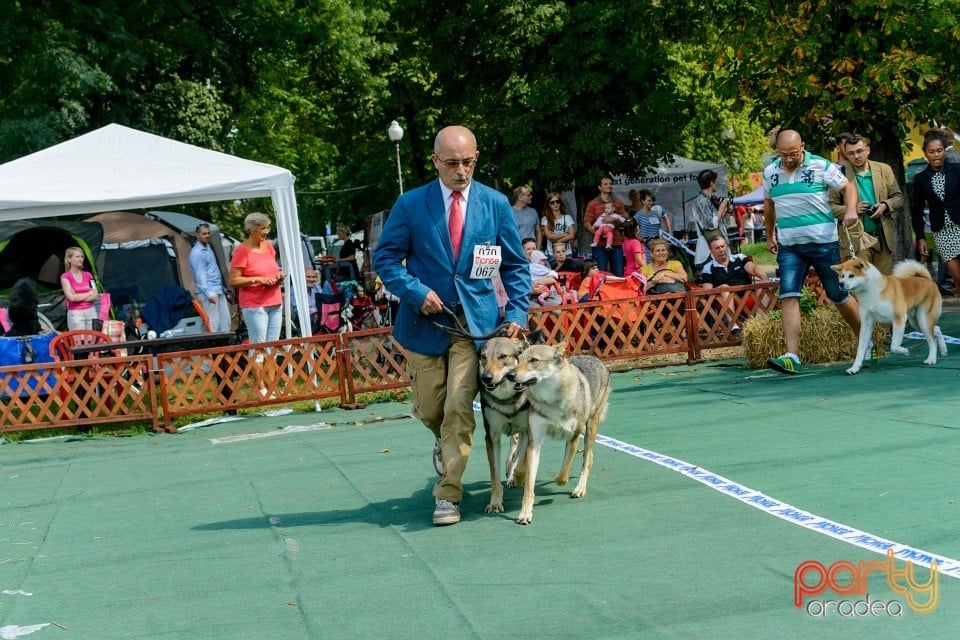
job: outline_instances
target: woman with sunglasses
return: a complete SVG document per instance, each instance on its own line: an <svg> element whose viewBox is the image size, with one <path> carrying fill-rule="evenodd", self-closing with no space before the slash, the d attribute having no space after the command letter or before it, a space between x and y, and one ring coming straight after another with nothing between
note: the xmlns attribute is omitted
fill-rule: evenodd
<svg viewBox="0 0 960 640"><path fill-rule="evenodd" d="M547 194L540 221L543 235L547 240L547 244L551 247L557 242L565 242L568 254L572 252L572 246L576 233L576 225L575 220L569 213L558 192L551 192Z"/></svg>

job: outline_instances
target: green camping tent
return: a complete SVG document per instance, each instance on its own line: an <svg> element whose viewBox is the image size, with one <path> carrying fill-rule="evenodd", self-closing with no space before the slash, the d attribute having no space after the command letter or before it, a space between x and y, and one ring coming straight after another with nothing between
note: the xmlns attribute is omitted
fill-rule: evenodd
<svg viewBox="0 0 960 640"><path fill-rule="evenodd" d="M59 277L65 270L64 255L67 248L77 246L85 253L85 269L89 270L97 277L97 263L103 236L102 226L97 223L62 221L48 219L8 221L0 230L0 295L6 296L13 285L19 278L28 277L35 279L40 297L40 310L59 328L66 328L64 298Z"/></svg>

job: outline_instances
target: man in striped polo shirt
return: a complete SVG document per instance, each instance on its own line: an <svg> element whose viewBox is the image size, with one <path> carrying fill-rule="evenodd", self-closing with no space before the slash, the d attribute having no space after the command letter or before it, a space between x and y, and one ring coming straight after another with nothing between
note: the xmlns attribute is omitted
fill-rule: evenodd
<svg viewBox="0 0 960 640"><path fill-rule="evenodd" d="M840 288L837 274L830 267L840 262L838 235L835 218L828 201L828 187L841 191L846 208L841 224L849 226L858 220L856 186L847 180L841 171L827 159L805 151L801 136L794 130L784 130L778 135L776 147L779 158L765 168L763 181L765 208L764 215L768 249L777 255L780 279L781 315L787 353L769 360L770 367L784 373L800 373L799 344L801 318L799 300L804 279L811 265L815 270L827 295L857 336L860 324L857 301Z"/></svg>

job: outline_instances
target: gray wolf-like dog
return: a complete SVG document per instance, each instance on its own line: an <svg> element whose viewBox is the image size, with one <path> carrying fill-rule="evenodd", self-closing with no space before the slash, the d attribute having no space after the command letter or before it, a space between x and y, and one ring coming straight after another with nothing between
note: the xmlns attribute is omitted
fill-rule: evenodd
<svg viewBox="0 0 960 640"><path fill-rule="evenodd" d="M560 472L554 481L559 485L566 484L580 437L584 438L583 463L579 480L571 495L573 499L586 495L588 479L593 462L593 449L600 423L605 416L611 384L609 372L598 358L591 356L566 356L566 341L556 346L538 345L529 347L521 353L514 375L515 390L521 390L529 405L529 442L526 455L527 473L520 513L515 521L519 524L532 523L536 481L543 441L547 436L565 440L565 453Z"/></svg>
<svg viewBox="0 0 960 640"><path fill-rule="evenodd" d="M491 478L491 499L486 509L487 513L504 512L500 438L507 435L511 444L507 460L507 487L516 487L517 464L523 456L526 447L528 431L528 405L521 392L514 388L513 377L520 356L527 344L519 340L503 337L494 337L485 342L479 351L480 392L487 454Z"/></svg>
<svg viewBox="0 0 960 640"><path fill-rule="evenodd" d="M902 344L907 319L924 334L928 347L928 355L923 364L931 365L936 363L938 346L942 356L946 356L947 350L944 338L938 324L942 309L942 296L926 268L918 262L909 259L898 263L890 276L885 276L873 265L855 257L831 268L838 273L840 286L855 295L858 303L861 326L856 357L852 366L846 370L847 374L854 375L860 370L868 350L875 322L890 324L892 328L891 352L905 355L910 352Z"/></svg>

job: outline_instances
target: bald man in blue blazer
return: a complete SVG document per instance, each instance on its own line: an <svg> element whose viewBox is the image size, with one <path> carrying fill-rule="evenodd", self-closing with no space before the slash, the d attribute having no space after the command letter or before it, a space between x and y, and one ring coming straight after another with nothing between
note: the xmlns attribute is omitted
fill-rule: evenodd
<svg viewBox="0 0 960 640"><path fill-rule="evenodd" d="M408 352L407 366L413 393L413 412L435 436L434 463L440 479L434 487L435 507L432 523L437 527L460 522L459 507L463 492L462 477L472 446L476 424L472 404L478 388L477 345L471 340L454 337L433 325L433 320L451 326L453 321L440 313L446 304L475 335L489 333L503 321L510 337L520 337L526 323L531 284L529 271L509 202L504 195L472 180L478 154L475 136L465 127L453 126L442 129L436 137L432 159L440 178L400 196L390 212L373 257L373 267L388 291L402 299L394 327L394 337ZM499 274L508 297L502 320L491 277L493 271ZM497 253L500 265L485 268Z"/></svg>

